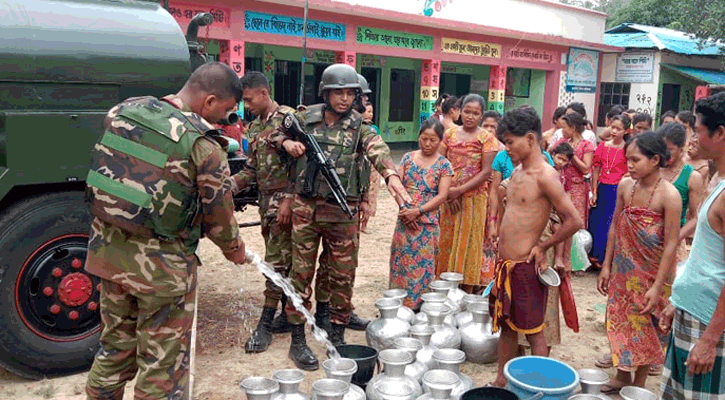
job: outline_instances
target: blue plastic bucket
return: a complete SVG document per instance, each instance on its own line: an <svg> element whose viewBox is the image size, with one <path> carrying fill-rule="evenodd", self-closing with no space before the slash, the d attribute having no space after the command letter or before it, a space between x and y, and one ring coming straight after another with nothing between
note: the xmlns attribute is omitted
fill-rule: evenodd
<svg viewBox="0 0 725 400"><path fill-rule="evenodd" d="M506 363L503 373L508 381L506 388L516 394L521 398L529 398L540 392L544 394L543 400L567 400L579 384L578 372L568 365L555 359L535 356L526 356L513 359Z"/></svg>

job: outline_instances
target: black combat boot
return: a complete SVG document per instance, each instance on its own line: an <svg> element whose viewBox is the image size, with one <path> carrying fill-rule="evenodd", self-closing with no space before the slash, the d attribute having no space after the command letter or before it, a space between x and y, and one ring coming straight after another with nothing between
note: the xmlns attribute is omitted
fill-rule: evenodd
<svg viewBox="0 0 725 400"><path fill-rule="evenodd" d="M316 311L314 315L315 319L315 324L320 328L326 331L329 337L331 334L331 326L329 310L329 302L323 302L325 303L318 302L316 305Z"/></svg>
<svg viewBox="0 0 725 400"><path fill-rule="evenodd" d="M268 307L264 307L260 319L256 328L245 344L245 353L257 353L264 352L269 346L272 340L271 326L276 310L275 308Z"/></svg>
<svg viewBox="0 0 725 400"><path fill-rule="evenodd" d="M344 338L345 326L333 323L331 323L331 327L330 340L333 346L337 347L338 346L346 344Z"/></svg>
<svg viewBox="0 0 725 400"><path fill-rule="evenodd" d="M307 346L305 334L305 327L303 323L298 325L293 325L292 331L292 339L289 351L288 356L295 364L299 369L310 371L314 371L319 369L319 364L318 360L310 348Z"/></svg>
<svg viewBox="0 0 725 400"><path fill-rule="evenodd" d="M371 321L360 318L356 313L352 312L348 321L347 328L358 331L365 331L367 326Z"/></svg>
<svg viewBox="0 0 725 400"><path fill-rule="evenodd" d="M283 296L281 300L282 305L281 308L281 313L276 316L273 321L271 327L271 333L284 333L292 331L292 326L287 319L286 313L285 309L287 301L287 297Z"/></svg>

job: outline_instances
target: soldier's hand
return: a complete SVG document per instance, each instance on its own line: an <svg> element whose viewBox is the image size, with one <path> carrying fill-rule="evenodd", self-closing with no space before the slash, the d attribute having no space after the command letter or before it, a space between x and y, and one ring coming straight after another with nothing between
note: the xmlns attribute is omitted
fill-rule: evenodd
<svg viewBox="0 0 725 400"><path fill-rule="evenodd" d="M361 232L368 233L367 229L367 225L370 218L372 214L371 206L366 202L364 201L359 204L360 227L359 227Z"/></svg>
<svg viewBox="0 0 725 400"><path fill-rule="evenodd" d="M306 151L305 147L301 142L292 140L285 140L282 145L287 153L291 155L294 158L298 158L302 156Z"/></svg>
<svg viewBox="0 0 725 400"><path fill-rule="evenodd" d="M392 175L388 177L387 186L389 191L399 206L412 203L413 201L397 175Z"/></svg>
<svg viewBox="0 0 725 400"><path fill-rule="evenodd" d="M240 246L236 250L229 252L223 252L223 255L230 261L236 264L244 264L246 261L245 246L244 242L240 240Z"/></svg>
<svg viewBox="0 0 725 400"><path fill-rule="evenodd" d="M278 224L287 225L291 223L291 216L292 214L291 209L292 197L287 196L281 203L276 217L276 221Z"/></svg>

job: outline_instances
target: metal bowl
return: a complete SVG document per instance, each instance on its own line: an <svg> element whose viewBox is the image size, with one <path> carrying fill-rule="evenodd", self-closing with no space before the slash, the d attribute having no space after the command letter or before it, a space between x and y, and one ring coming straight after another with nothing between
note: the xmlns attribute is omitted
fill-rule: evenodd
<svg viewBox="0 0 725 400"><path fill-rule="evenodd" d="M607 373L598 369L581 369L577 371L580 377L581 390L582 394L590 394L597 395L601 393L600 390L601 386L608 382L610 378Z"/></svg>
<svg viewBox="0 0 725 400"><path fill-rule="evenodd" d="M625 400L657 400L657 396L650 391L643 388L638 387L634 386L625 386L620 390L619 395Z"/></svg>
<svg viewBox="0 0 725 400"><path fill-rule="evenodd" d="M561 278L555 270L551 268L547 268L544 272L537 272L540 281L544 284L551 287L556 287L560 286L561 282Z"/></svg>
<svg viewBox="0 0 725 400"><path fill-rule="evenodd" d="M579 393L581 394L577 394L567 398L569 399L567 400L602 400L602 399L599 395L591 394Z"/></svg>

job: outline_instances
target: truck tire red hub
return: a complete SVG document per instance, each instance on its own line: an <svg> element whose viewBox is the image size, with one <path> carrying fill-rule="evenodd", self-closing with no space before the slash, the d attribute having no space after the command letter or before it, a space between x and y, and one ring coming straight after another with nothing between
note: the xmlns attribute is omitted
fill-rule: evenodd
<svg viewBox="0 0 725 400"><path fill-rule="evenodd" d="M93 283L89 277L85 274L76 272L65 276L60 283L58 289L58 296L60 301L64 304L71 307L77 307L87 302L93 293Z"/></svg>

